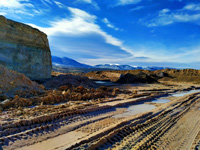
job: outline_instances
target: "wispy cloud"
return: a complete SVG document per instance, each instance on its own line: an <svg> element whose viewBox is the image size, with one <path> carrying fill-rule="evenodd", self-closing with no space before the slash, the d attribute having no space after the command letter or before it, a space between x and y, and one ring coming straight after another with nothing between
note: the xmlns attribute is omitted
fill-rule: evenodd
<svg viewBox="0 0 200 150"><path fill-rule="evenodd" d="M144 8L144 6L138 6L129 10L130 12L140 10Z"/></svg>
<svg viewBox="0 0 200 150"><path fill-rule="evenodd" d="M14 8L12 9L18 8L33 7L34 7L30 2L29 4L29 0L1 0L0 3L0 7L3 8Z"/></svg>
<svg viewBox="0 0 200 150"><path fill-rule="evenodd" d="M6 15L8 13L4 12L0 12L0 15Z"/></svg>
<svg viewBox="0 0 200 150"><path fill-rule="evenodd" d="M116 6L123 5L121 6L125 5L136 4L141 2L143 0L118 0L117 4L116 5Z"/></svg>
<svg viewBox="0 0 200 150"><path fill-rule="evenodd" d="M53 4L54 3L50 0L40 0L44 5L50 8L52 6L49 6Z"/></svg>
<svg viewBox="0 0 200 150"><path fill-rule="evenodd" d="M76 0L76 2L81 3L86 3L92 5L95 9L99 10L100 8L97 3L93 0Z"/></svg>
<svg viewBox="0 0 200 150"><path fill-rule="evenodd" d="M168 25L175 23L182 22L191 22L199 24L200 18L200 4L188 4L181 9L175 10L163 9L156 14L152 15L153 16L149 16L146 18L140 19L139 23L140 22L141 22L149 27L163 26ZM150 18L151 17L153 18Z"/></svg>
<svg viewBox="0 0 200 150"><path fill-rule="evenodd" d="M106 18L105 18L101 21L107 25L107 27L111 28L117 31L120 30L122 30L116 27Z"/></svg>
<svg viewBox="0 0 200 150"><path fill-rule="evenodd" d="M53 4L52 0L42 0L50 4Z"/></svg>
<svg viewBox="0 0 200 150"><path fill-rule="evenodd" d="M164 9L163 9L158 13L164 14L170 12L170 10L166 8Z"/></svg>
<svg viewBox="0 0 200 150"><path fill-rule="evenodd" d="M195 11L200 10L200 4L190 4L186 5L183 9L184 10L188 10Z"/></svg>
<svg viewBox="0 0 200 150"><path fill-rule="evenodd" d="M14 17L18 18L22 17L20 15L30 16L32 17L36 15L40 15L44 13L43 10L36 8L32 3L32 1L28 0L1 0L0 3L0 10L2 15L10 16L14 16ZM48 1L50 0L46 0L44 1Z"/></svg>
<svg viewBox="0 0 200 150"><path fill-rule="evenodd" d="M56 1L53 2L60 8L66 8L66 6L60 2Z"/></svg>
<svg viewBox="0 0 200 150"><path fill-rule="evenodd" d="M64 35L71 36L80 36L90 34L97 34L105 39L105 42L108 44L119 47L122 50L128 53L134 54L132 52L132 51L124 47L122 41L116 38L104 31L103 31L99 25L95 23L97 18L95 15L92 15L82 10L75 8L68 7L68 9L71 13L71 17L69 18L65 18L53 21L49 23L50 25L50 27L44 28L36 26L32 24L28 24L31 25L34 27L38 28L49 35L50 36L66 36Z"/></svg>

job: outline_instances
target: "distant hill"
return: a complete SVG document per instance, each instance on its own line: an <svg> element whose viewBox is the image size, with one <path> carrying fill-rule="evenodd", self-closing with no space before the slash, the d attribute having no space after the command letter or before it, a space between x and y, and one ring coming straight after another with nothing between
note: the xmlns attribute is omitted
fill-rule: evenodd
<svg viewBox="0 0 200 150"><path fill-rule="evenodd" d="M135 70L139 69L146 70L151 70L152 71L165 69L165 67L144 67L134 66L126 65L112 64L100 64L93 67L98 68L104 68L116 70Z"/></svg>
<svg viewBox="0 0 200 150"><path fill-rule="evenodd" d="M70 58L65 57L61 58L56 56L52 56L52 59L53 71L67 73L76 73L85 72L83 73L94 71L99 71L112 70L114 69L100 68L95 68L92 66L80 63L75 60L74 60Z"/></svg>
<svg viewBox="0 0 200 150"><path fill-rule="evenodd" d="M166 69L163 67L148 67L132 66L128 65L110 64L101 64L94 66L87 65L79 62L70 58L66 57L62 57L52 56L52 59L53 71L68 73L88 72L93 71L98 71L115 70L135 70L139 69L144 70L150 70L152 71Z"/></svg>
<svg viewBox="0 0 200 150"><path fill-rule="evenodd" d="M92 66L80 63L75 60L71 59L72 58L65 57L61 58L56 56L52 56L52 62L53 66L57 67L66 68L93 68Z"/></svg>

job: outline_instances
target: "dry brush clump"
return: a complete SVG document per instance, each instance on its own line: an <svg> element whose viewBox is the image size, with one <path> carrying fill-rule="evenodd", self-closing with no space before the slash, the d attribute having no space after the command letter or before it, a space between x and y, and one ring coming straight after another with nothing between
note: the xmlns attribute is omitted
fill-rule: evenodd
<svg viewBox="0 0 200 150"><path fill-rule="evenodd" d="M9 101L2 105L3 110L4 109L12 107L15 108L21 107L30 106L32 105L32 101L30 101L30 100L25 98L21 98L17 95L15 96L14 96L13 100Z"/></svg>
<svg viewBox="0 0 200 150"><path fill-rule="evenodd" d="M21 98L20 95L16 95L13 99L5 103L1 106L3 109L23 107L29 106L44 105L50 105L62 103L72 101L86 101L91 100L95 101L100 99L110 97L114 97L118 94L123 93L127 93L127 91L124 91L117 88L112 89L112 88L107 87L103 86L95 89L93 88L86 88L82 86L74 87L69 88L66 84L65 86L61 86L57 89L59 90L47 90L45 93L45 94L39 96L28 98Z"/></svg>

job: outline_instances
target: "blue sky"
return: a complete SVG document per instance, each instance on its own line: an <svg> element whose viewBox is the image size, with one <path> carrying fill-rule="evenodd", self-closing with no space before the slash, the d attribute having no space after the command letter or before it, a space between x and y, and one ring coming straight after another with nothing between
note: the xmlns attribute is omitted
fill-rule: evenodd
<svg viewBox="0 0 200 150"><path fill-rule="evenodd" d="M28 24L39 29L47 34L52 54L56 56L65 57L65 56L90 65L94 65L104 63L128 64L134 66L162 66L169 67L192 68L200 69L200 0L0 0L0 14L10 19Z"/></svg>

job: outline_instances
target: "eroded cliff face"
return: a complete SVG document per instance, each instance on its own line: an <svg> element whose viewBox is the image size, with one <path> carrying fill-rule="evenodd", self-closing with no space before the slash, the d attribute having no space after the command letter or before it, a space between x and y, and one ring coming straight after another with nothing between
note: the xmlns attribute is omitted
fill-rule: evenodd
<svg viewBox="0 0 200 150"><path fill-rule="evenodd" d="M37 80L43 80L51 77L52 62L51 61L51 54L48 42L47 35L37 29L31 27L27 25L10 20L2 16L0 16L0 65L6 66L7 68L24 74L30 78L30 79Z"/></svg>

